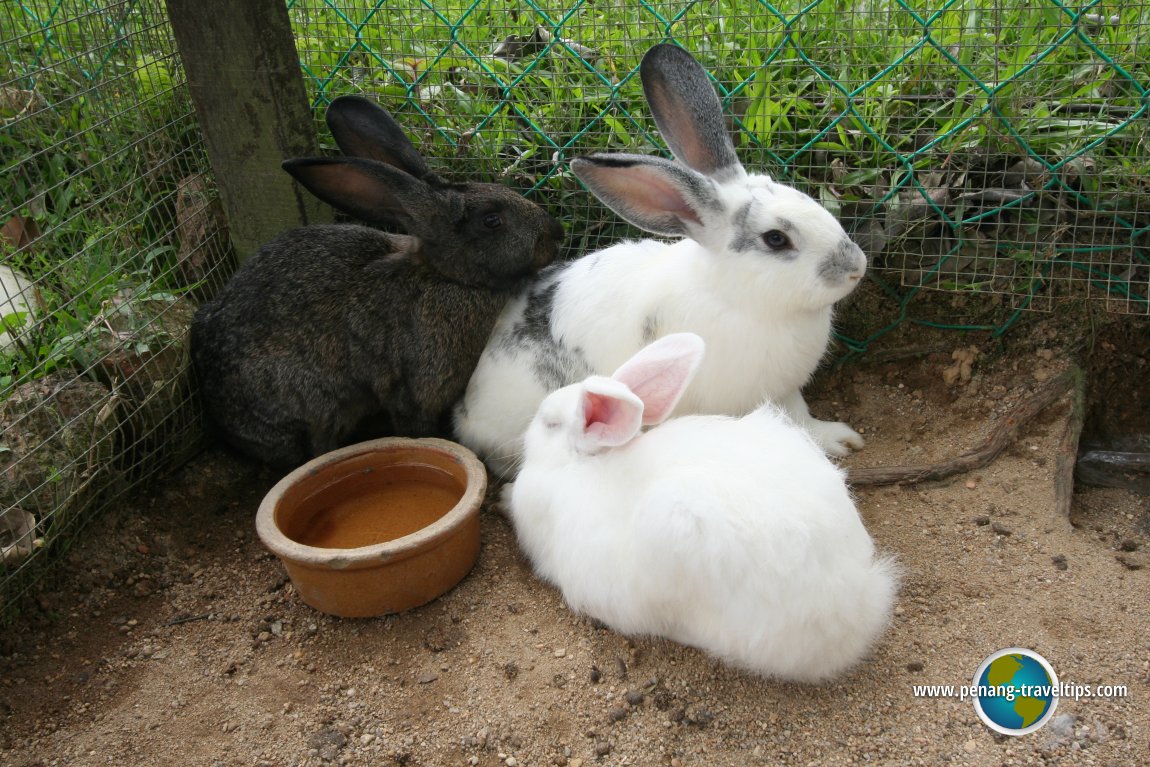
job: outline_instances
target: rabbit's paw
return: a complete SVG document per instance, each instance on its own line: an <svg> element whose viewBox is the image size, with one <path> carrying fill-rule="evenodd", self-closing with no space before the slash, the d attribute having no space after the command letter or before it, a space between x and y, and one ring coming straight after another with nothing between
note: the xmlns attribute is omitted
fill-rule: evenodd
<svg viewBox="0 0 1150 767"><path fill-rule="evenodd" d="M843 457L865 446L865 441L862 436L844 422L821 421L813 419L807 425L809 432L818 445L829 455L837 457Z"/></svg>

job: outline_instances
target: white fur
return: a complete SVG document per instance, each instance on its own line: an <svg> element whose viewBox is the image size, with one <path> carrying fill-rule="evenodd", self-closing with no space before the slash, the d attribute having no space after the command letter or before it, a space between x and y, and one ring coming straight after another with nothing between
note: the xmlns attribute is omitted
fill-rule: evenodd
<svg viewBox="0 0 1150 767"><path fill-rule="evenodd" d="M640 155L600 154L572 160L572 169L598 197L634 224L658 234L684 236L675 243L653 240L625 241L539 275L533 291L558 280L545 343L523 332L532 299L524 295L505 307L454 417L456 438L480 455L498 475L513 476L522 448L522 435L538 405L551 389L578 381L590 373L608 373L652 339L667 333L690 331L704 337L709 350L696 379L680 405L680 413L744 415L767 399L777 403L829 453L842 456L865 443L847 424L818 421L811 416L801 393L824 354L831 335L833 304L854 290L866 269L866 258L830 213L805 193L744 170L722 125L722 111L704 71L686 53L671 46L656 46L643 61L647 97L678 162ZM540 362L551 350L560 349L559 381L540 373ZM789 245L779 250L767 246L765 236L782 231ZM682 88L681 96L698 102L693 110L684 109L669 89ZM686 122L688 113L701 116L695 125Z"/></svg>
<svg viewBox="0 0 1150 767"><path fill-rule="evenodd" d="M562 270L551 319L551 334L567 348L578 349L590 372L608 373L645 344L644 328L656 335L691 330L704 338L709 351L695 380L680 404L679 414L745 414L767 399L778 403L831 454L843 455L864 442L847 424L818 421L811 417L801 394L825 352L831 333L833 303L851 291L857 281L847 282L834 291L816 281L813 264L801 258L789 263L762 263L762 254L713 253L692 239L684 239L672 244L651 240L623 242L577 260ZM512 477L519 460L524 429L549 389L534 374L535 358L528 350L511 348L505 343L523 317L527 301L523 295L506 306L470 382L455 421L457 439L484 458L497 474ZM812 222L811 231L796 232L796 246L805 253L829 247L845 235L833 217L813 200L791 188L774 185L766 192L759 177L749 176L737 190L743 197L770 196L773 216L791 216Z"/></svg>
<svg viewBox="0 0 1150 767"><path fill-rule="evenodd" d="M887 624L897 586L896 568L889 558L877 557L842 475L807 434L778 409L768 404L743 417L693 416L677 418L641 434L620 447L588 450L578 441L584 419L580 403L588 382L562 388L545 399L526 434L525 463L505 497L522 547L540 576L559 587L569 606L626 634L660 636L702 649L735 666L783 679L811 682L829 679L858 662Z"/></svg>

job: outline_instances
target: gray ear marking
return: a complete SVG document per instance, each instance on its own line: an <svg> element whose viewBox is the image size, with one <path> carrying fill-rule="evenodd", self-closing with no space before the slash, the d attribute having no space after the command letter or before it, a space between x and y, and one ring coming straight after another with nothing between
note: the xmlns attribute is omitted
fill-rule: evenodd
<svg viewBox="0 0 1150 767"><path fill-rule="evenodd" d="M408 138L402 128L387 110L370 100L359 95L347 95L333 99L326 112L326 122L341 151L347 156L375 160L398 168L418 178L426 178L431 172L424 159Z"/></svg>
<svg viewBox="0 0 1150 767"><path fill-rule="evenodd" d="M666 43L653 46L644 56L640 66L640 76L645 94L660 133L679 162L718 181L728 180L745 174L725 125L721 103L705 70L685 49Z"/></svg>

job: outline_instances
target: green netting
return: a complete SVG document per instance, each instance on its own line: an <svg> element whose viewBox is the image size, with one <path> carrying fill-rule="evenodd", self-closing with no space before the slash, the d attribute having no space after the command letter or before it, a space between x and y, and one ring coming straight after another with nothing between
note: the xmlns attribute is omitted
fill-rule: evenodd
<svg viewBox="0 0 1150 767"><path fill-rule="evenodd" d="M626 233L564 172L567 158L593 150L664 151L641 96L636 70L641 54L653 43L672 39L693 51L714 76L746 164L792 180L837 213L880 269L901 323L911 298L922 288L1006 295L1018 308L1048 308L1059 297L1098 297L1114 312L1150 313L1150 204L1146 203L1149 5L978 0L926 3L867 0L588 3L488 2L325 2L289 0L301 58L318 113L332 97L352 90L373 95L417 129L459 175L502 178L560 206L582 250ZM861 351L870 338L850 342Z"/></svg>

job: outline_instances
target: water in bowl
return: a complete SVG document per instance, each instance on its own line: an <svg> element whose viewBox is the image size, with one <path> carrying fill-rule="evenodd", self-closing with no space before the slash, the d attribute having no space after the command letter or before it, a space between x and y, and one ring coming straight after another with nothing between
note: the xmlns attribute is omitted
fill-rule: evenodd
<svg viewBox="0 0 1150 767"><path fill-rule="evenodd" d="M317 509L294 538L304 545L321 548L356 548L398 539L424 528L449 512L460 499L462 492L456 479L447 473L432 467L391 467L385 472L366 472L345 478L312 500Z"/></svg>

